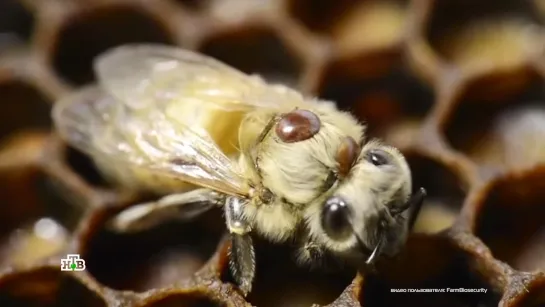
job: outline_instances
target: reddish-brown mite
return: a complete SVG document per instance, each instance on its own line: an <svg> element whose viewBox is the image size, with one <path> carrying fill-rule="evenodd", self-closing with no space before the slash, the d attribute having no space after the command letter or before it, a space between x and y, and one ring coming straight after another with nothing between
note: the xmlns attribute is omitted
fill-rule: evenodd
<svg viewBox="0 0 545 307"><path fill-rule="evenodd" d="M321 124L320 120L317 115L310 111L299 109L286 114L282 117L276 126L275 132L282 141L286 143L293 143L306 140L312 137L319 132Z"/></svg>

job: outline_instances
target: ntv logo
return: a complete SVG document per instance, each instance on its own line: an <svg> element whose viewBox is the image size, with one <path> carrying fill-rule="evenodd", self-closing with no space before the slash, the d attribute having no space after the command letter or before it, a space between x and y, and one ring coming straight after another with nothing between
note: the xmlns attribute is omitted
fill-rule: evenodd
<svg viewBox="0 0 545 307"><path fill-rule="evenodd" d="M86 267L85 262L85 260L81 259L79 254L68 254L66 258L62 259L61 260L61 271L84 271Z"/></svg>

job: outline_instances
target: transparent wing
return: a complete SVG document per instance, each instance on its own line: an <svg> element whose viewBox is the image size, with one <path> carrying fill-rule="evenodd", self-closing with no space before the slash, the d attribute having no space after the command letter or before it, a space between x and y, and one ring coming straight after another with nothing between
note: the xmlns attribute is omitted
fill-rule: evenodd
<svg viewBox="0 0 545 307"><path fill-rule="evenodd" d="M130 207L122 211L111 220L108 226L114 230L122 232L129 232L145 230L155 226L165 221L175 218L186 220L190 220L206 212L212 208L218 205L221 199L216 192L204 189L195 189L195 190L179 194L170 194L152 202L138 204Z"/></svg>
<svg viewBox="0 0 545 307"><path fill-rule="evenodd" d="M245 110L253 108L285 109L304 104L304 99L297 91L281 85L269 85L257 76L249 76L213 58L201 54L171 46L150 44L131 44L112 49L99 56L94 64L95 71L102 87L115 97L131 108L147 108L153 105L160 108L174 101L181 103L189 102L210 104L228 110Z"/></svg>
<svg viewBox="0 0 545 307"><path fill-rule="evenodd" d="M99 87L93 86L84 88L56 103L53 109L53 119L59 133L68 143L92 156L110 160L118 166L123 165L128 168L139 167L160 176L169 176L186 182L232 195L246 195L244 179L236 170L232 160L225 156L207 133L203 129L191 128L183 123L170 119L160 109L152 107L135 110L126 107L120 100L116 99Z"/></svg>

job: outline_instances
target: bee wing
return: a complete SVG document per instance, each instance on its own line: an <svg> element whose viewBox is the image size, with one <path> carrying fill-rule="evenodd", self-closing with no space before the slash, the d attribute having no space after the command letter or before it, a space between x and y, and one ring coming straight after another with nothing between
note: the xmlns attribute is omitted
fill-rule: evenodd
<svg viewBox="0 0 545 307"><path fill-rule="evenodd" d="M149 44L132 44L115 48L99 56L93 65L101 86L118 99L131 108L146 108L150 106L163 106L174 101L187 101L210 104L228 110L245 110L253 108L264 108L271 109L292 108L298 104L303 104L304 100L301 94L294 90L284 86L267 84L257 76L251 76L237 70L211 57L180 48L163 45Z"/></svg>
<svg viewBox="0 0 545 307"><path fill-rule="evenodd" d="M127 107L122 100L116 99L97 86L88 86L61 100L54 105L52 116L58 132L71 145L94 157L101 157L119 165L124 165L127 170L139 167L159 176L168 176L192 184L236 196L246 195L244 179L236 170L234 163L215 144L211 137L202 129L188 126L171 118L160 109L153 106L143 109L132 109Z"/></svg>
<svg viewBox="0 0 545 307"><path fill-rule="evenodd" d="M216 192L205 189L194 189L196 190L178 194L171 194L151 202L138 204L130 207L122 211L110 220L108 227L116 231L123 232L129 232L145 230L155 226L167 220L178 218L184 220L190 220L206 212L215 206L217 206L221 199Z"/></svg>

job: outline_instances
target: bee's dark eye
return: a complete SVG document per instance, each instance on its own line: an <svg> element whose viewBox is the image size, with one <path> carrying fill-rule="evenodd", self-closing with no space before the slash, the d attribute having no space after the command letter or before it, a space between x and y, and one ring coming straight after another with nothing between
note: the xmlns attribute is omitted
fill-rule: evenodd
<svg viewBox="0 0 545 307"><path fill-rule="evenodd" d="M321 221L322 227L326 234L332 239L336 241L343 241L349 238L353 232L350 220L352 214L346 202L342 198L334 196L328 199L326 202L321 214Z"/></svg>
<svg viewBox="0 0 545 307"><path fill-rule="evenodd" d="M382 150L378 149L374 149L369 151L366 155L366 159L371 163L376 166L380 166L385 165L390 163L390 159L389 154Z"/></svg>

